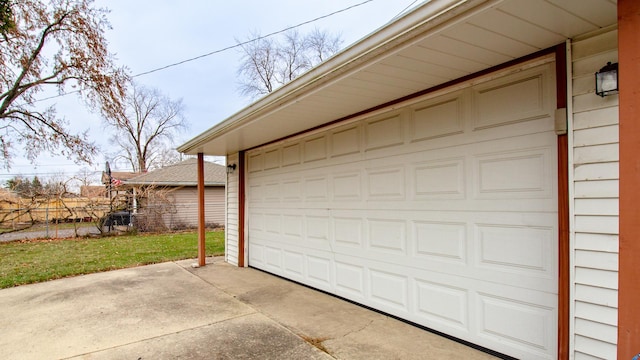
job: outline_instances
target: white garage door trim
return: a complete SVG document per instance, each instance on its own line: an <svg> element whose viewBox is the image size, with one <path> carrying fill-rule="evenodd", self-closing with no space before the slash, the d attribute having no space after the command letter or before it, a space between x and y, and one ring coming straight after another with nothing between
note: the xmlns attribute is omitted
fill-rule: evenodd
<svg viewBox="0 0 640 360"><path fill-rule="evenodd" d="M489 75L421 98L397 109L293 138L247 152L247 216L249 265L295 280L479 345L519 358L555 359L557 343L557 152L553 121L555 106L555 70L552 61L542 65L511 68L508 76Z"/></svg>

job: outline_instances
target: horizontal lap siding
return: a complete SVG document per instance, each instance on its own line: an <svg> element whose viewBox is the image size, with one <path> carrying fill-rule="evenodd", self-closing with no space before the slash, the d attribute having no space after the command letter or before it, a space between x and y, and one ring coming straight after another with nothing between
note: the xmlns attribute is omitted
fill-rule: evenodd
<svg viewBox="0 0 640 360"><path fill-rule="evenodd" d="M226 194L226 209L225 234L225 258L227 262L233 265L238 265L238 239L239 209L238 205L239 191L239 179L238 175L240 170L236 168L234 172L227 175ZM238 164L238 153L227 156L227 164Z"/></svg>
<svg viewBox="0 0 640 360"><path fill-rule="evenodd" d="M183 187L171 192L170 196L176 210L164 215L165 224L171 228L183 226L193 227L197 226L197 187ZM205 187L205 223L208 225L224 225L225 218L224 215L224 197L225 191L223 186L217 187Z"/></svg>
<svg viewBox="0 0 640 360"><path fill-rule="evenodd" d="M616 95L602 98L594 94L594 73L608 61L617 62L617 30L576 41L572 44L573 61L573 121L572 125L573 189L573 254L572 313L573 343L575 359L612 359L616 358L617 322L618 223L618 169L619 165L618 126L618 100Z"/></svg>

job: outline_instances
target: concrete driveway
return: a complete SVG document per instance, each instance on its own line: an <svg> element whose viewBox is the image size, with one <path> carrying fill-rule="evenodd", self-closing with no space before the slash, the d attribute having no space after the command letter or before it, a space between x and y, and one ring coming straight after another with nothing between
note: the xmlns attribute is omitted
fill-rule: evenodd
<svg viewBox="0 0 640 360"><path fill-rule="evenodd" d="M203 268L191 268L192 260L165 263L70 278L0 290L0 357L6 359L322 359L494 359L486 354L353 304L253 269L232 267L215 257Z"/></svg>

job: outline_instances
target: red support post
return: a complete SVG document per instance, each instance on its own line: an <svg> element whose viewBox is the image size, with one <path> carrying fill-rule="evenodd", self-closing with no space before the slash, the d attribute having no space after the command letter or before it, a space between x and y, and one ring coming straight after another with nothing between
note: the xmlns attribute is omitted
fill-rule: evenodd
<svg viewBox="0 0 640 360"><path fill-rule="evenodd" d="M205 202L204 179L204 160L203 153L198 153L197 164L197 179L198 201L198 266L205 266L206 262L205 260L206 256L205 247Z"/></svg>
<svg viewBox="0 0 640 360"><path fill-rule="evenodd" d="M619 184L619 233L618 334L618 359L628 360L640 352L640 308L638 304L640 297L639 281L640 277L640 206L640 193L637 188L640 183L640 158L637 153L640 148L640 43L637 38L640 31L640 0L618 0L619 91L619 149L620 153Z"/></svg>

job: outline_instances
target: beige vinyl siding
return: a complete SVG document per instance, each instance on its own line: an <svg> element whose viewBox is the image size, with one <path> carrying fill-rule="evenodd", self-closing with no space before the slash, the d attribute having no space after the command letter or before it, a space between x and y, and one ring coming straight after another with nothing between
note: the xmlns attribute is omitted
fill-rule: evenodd
<svg viewBox="0 0 640 360"><path fill-rule="evenodd" d="M572 283L571 294L572 327L571 340L574 359L616 359L617 325L618 217L619 142L618 137L618 96L599 97L595 95L594 73L609 61L617 63L617 29L612 30L575 40L572 45L572 81L573 119L570 132L572 149L572 212L573 218L572 241Z"/></svg>
<svg viewBox="0 0 640 360"><path fill-rule="evenodd" d="M178 188L169 194L176 210L164 215L165 225L171 228L182 227L182 226L193 227L198 226L198 197L197 187L196 186ZM224 207L225 191L223 186L218 186L214 187L205 187L205 224L209 226L216 225L223 226L225 219L224 215L225 211Z"/></svg>
<svg viewBox="0 0 640 360"><path fill-rule="evenodd" d="M227 175L226 196L226 210L225 243L225 258L227 262L233 265L238 265L238 237L239 209L238 205L239 195L239 178L238 176L240 169L236 168L234 172ZM238 154L227 155L226 164L238 164Z"/></svg>

